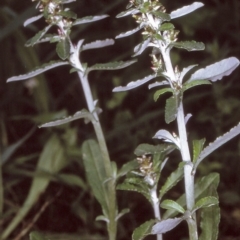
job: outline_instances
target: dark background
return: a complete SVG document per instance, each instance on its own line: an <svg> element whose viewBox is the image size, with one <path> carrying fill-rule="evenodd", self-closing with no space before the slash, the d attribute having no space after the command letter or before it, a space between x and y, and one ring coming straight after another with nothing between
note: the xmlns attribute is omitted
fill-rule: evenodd
<svg viewBox="0 0 240 240"><path fill-rule="evenodd" d="M25 48L24 43L46 25L42 19L26 28L22 26L24 20L37 14L33 3L29 0L1 0L0 5L0 50L0 135L1 151L25 136L33 127L46 119L56 118L57 114L63 110L70 115L86 107L81 87L76 74L69 74L69 67L58 67L37 78L37 87L32 89L26 81L15 82L6 84L6 79L11 76L25 73L36 66L57 58L55 51L55 44L40 44L32 48ZM176 132L175 122L168 125L164 122L164 107L167 94L163 96L155 103L153 99L154 90L148 90L147 84L126 93L112 93L113 88L141 78L151 73L149 52L145 51L131 67L116 71L94 71L89 76L94 95L103 111L100 116L112 160L116 161L118 166L134 158L133 151L142 142L159 143L151 138L161 127ZM180 32L179 41L192 40L205 42L206 50L199 52L189 52L177 49L172 50L173 63L181 69L192 64L207 65L231 56L240 57L240 0L204 0L205 6L191 14L171 21ZM31 221L44 203L53 197L53 201L43 212L30 230L38 230L50 235L55 239L106 239L105 223L93 221L100 212L100 207L93 197L87 185L85 190L62 181L53 181L27 216L14 232L12 239ZM75 174L85 179L79 146L86 139L95 136L90 124L85 125L81 119L61 128L36 129L29 139L19 147L2 167L4 188L4 210L0 222L0 231L4 228L20 207L27 195L38 158L47 139L54 133L62 137L70 128L78 137L73 141L72 152L68 155L70 164L61 171ZM213 84L194 88L186 92L184 101L185 112L194 114L188 124L189 140L206 138L207 144L237 124L240 118L240 86L239 79L240 69L238 68L229 76ZM240 239L240 138L236 137L212 154L199 166L197 178L212 172L220 173L220 184L218 190L220 199L221 217L219 232L219 240L232 240ZM128 2L120 0L84 0L67 5L80 17L95 15L108 14L110 17L100 21L74 27L71 34L73 42L83 39L88 42L100 39L113 38L120 33L134 28L136 24L131 16L119 19L114 18L119 12L124 11ZM131 212L123 217L119 224L119 240L129 239L134 228L153 217L152 208L140 194L120 191L118 195L119 208L130 208ZM89 65L111 61L130 60L133 49L141 40L141 34L137 33L129 37L116 40L115 45L101 49L85 51L80 58ZM187 239L187 225L183 223L163 238L166 239ZM189 1L166 1L162 1L168 12L193 2ZM179 154L174 153L163 174L163 178L176 168L179 161ZM169 198L176 199L182 194L183 188L181 182L169 194Z"/></svg>

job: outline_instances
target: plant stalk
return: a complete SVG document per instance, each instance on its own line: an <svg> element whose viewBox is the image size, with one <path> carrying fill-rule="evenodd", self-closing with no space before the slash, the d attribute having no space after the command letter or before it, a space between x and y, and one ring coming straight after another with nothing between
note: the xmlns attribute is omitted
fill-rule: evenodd
<svg viewBox="0 0 240 240"><path fill-rule="evenodd" d="M191 161L190 153L188 144L186 128L184 116L184 112L182 100L182 97L180 97L179 102L177 113L177 120L179 136L180 141L182 161L186 163L184 167L184 178L185 188L186 200L187 210L191 211L194 207L195 203L194 184L194 175L190 174L192 173L193 165ZM170 56L170 49L163 45L159 41L159 48L161 51L164 62L165 68L167 73L170 78L170 83L174 91L176 91L173 86L172 82L179 84L175 74L173 68ZM190 240L198 240L198 236L196 218L195 214L192 214L192 219L188 221L189 234Z"/></svg>
<svg viewBox="0 0 240 240"><path fill-rule="evenodd" d="M89 112L93 113L93 115L95 119L95 121L93 121L93 125L99 145L102 154L103 162L107 177L110 180L106 183L108 186L108 193L107 191L108 197L108 218L109 216L108 228L109 240L115 240L116 238L117 226L116 215L117 211L116 200L116 196L115 183L113 178L112 177L112 170L111 163L106 143L105 139L100 122L98 116L97 112L95 110L95 106L92 94L87 77L87 76L82 73L83 72L78 72L79 78L82 85L85 97L88 107Z"/></svg>

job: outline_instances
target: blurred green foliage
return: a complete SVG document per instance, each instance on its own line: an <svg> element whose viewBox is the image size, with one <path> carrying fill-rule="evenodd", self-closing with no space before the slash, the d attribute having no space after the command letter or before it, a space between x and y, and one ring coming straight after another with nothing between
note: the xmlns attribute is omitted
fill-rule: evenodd
<svg viewBox="0 0 240 240"><path fill-rule="evenodd" d="M57 58L54 45L41 44L33 48L24 47L25 42L44 26L44 22L39 21L26 28L22 27L23 21L37 13L31 0L2 0L0 4L0 50L0 138L1 156L8 151L12 154L1 164L2 178L0 182L0 232L3 231L27 198L33 179L41 179L47 181L46 189L37 195L32 208L25 218L15 229L10 239L16 239L23 230L30 226L30 230L39 230L53 239L106 239L105 225L101 222L94 222L96 216L99 215L100 209L86 183L80 149L81 143L94 135L92 127L80 120L57 128L37 129L21 144L13 150L12 146L25 136L36 125L65 115L72 114L86 106L76 74L69 75L68 67L62 67L30 80L6 84L6 78L24 73L40 64ZM133 151L138 144L145 142L151 143L153 134L164 125L163 109L165 102L164 98L159 99L156 104L153 100L153 92L144 86L129 93L112 93L113 87L138 79L151 72L148 51L136 63L126 69L113 72L102 71L90 73L90 79L94 94L104 112L100 116L106 137L111 157L120 166L134 158ZM193 64L206 65L230 56L234 56L240 59L240 14L240 2L236 0L204 0L205 6L192 14L176 20L175 25L180 31L179 39L203 41L206 45L206 50L201 52L189 52L178 50L173 51L174 63L181 68ZM209 143L240 121L240 84L239 80L240 72L239 67L232 75L211 86L202 86L187 92L185 98L185 112L194 114L188 124L189 140L205 138ZM239 137L222 147L201 164L198 171L199 177L213 171L219 172L221 177L219 191L222 214L219 240L235 239L239 238L240 210L239 206L240 190L240 141ZM116 19L116 15L125 9L128 1L92 0L77 1L71 4L71 9L81 17L88 15L110 14L109 18L99 22L76 27L72 33L73 42L83 38L88 42L97 39L114 38L114 36L136 25L132 18ZM119 208L131 208L131 213L124 216L120 222L118 240L129 239L134 228L149 218L151 214L145 200L138 194L121 191L118 196ZM117 40L113 46L84 53L83 57L90 65L99 62L130 59L134 46L140 41L141 33L132 37ZM57 152L67 161L55 171L51 171L51 167L38 170L39 162L50 141L57 141ZM168 12L192 2L190 1L166 1L162 1ZM178 155L172 154L172 162L162 174L167 176L178 165ZM184 239L186 235L186 226L181 224L174 233L174 239ZM179 183L170 193L172 199L178 198L183 187ZM165 235L165 239L173 239L171 233ZM48 153L48 160L57 158ZM45 203L49 201L49 205L41 212ZM169 128L175 131L175 126L170 124ZM22 239L29 239L24 233ZM33 218L39 213L38 219Z"/></svg>

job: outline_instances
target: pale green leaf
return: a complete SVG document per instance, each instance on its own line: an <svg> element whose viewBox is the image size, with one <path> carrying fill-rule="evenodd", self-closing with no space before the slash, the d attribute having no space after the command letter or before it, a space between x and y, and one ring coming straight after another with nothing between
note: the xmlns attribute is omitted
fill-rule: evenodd
<svg viewBox="0 0 240 240"><path fill-rule="evenodd" d="M141 240L145 238L146 236L151 234L152 228L153 226L156 222L156 220L150 220L146 222L141 225L135 229L132 235L132 240Z"/></svg>
<svg viewBox="0 0 240 240"><path fill-rule="evenodd" d="M199 199L200 196L213 185L216 186L218 185L219 181L219 174L215 173L212 173L207 176L201 178L195 185L195 199ZM178 213L177 211L173 210L168 210L164 213L163 218L163 219L167 219L167 218L176 216ZM186 207L186 198L184 193L176 202L183 207Z"/></svg>
<svg viewBox="0 0 240 240"><path fill-rule="evenodd" d="M58 13L60 15L66 18L70 18L75 19L77 18L77 14L69 10L65 11L62 11Z"/></svg>
<svg viewBox="0 0 240 240"><path fill-rule="evenodd" d="M211 143L206 147L203 150L200 154L194 166L193 172L194 174L197 168L197 167L203 159L207 157L208 155L221 146L225 143L229 141L233 138L239 134L240 134L240 122L237 126L233 127L230 131L219 137L213 142Z"/></svg>
<svg viewBox="0 0 240 240"><path fill-rule="evenodd" d="M126 32L120 34L115 37L116 39L126 37L131 35L137 32L144 27L139 26L135 28Z"/></svg>
<svg viewBox="0 0 240 240"><path fill-rule="evenodd" d="M135 14L139 13L139 10L134 8L129 8L129 9L120 13L115 17L118 18L119 18L127 16L133 14Z"/></svg>
<svg viewBox="0 0 240 240"><path fill-rule="evenodd" d="M214 205L218 204L218 199L215 197L211 196L207 196L207 197L202 198L197 201L194 207L193 211L195 211L201 208L209 207Z"/></svg>
<svg viewBox="0 0 240 240"><path fill-rule="evenodd" d="M46 240L48 239L44 237L40 232L34 231L30 233L29 236L30 240Z"/></svg>
<svg viewBox="0 0 240 240"><path fill-rule="evenodd" d="M48 25L41 31L40 31L33 37L26 42L25 46L30 47L28 46L32 46L38 43L38 42L46 33L52 26L53 25Z"/></svg>
<svg viewBox="0 0 240 240"><path fill-rule="evenodd" d="M170 21L171 20L170 15L161 11L157 11L152 13L154 14L154 15L159 18L163 21Z"/></svg>
<svg viewBox="0 0 240 240"><path fill-rule="evenodd" d="M172 12L170 14L171 19L177 18L188 14L203 6L204 6L204 4L200 2L195 2L190 5L185 6L176 10L175 10Z"/></svg>
<svg viewBox="0 0 240 240"><path fill-rule="evenodd" d="M178 167L178 168L170 174L170 175L167 179L163 186L162 186L160 190L159 199L163 199L162 198L164 195L165 194L181 180L183 176L183 167L180 163Z"/></svg>
<svg viewBox="0 0 240 240"><path fill-rule="evenodd" d="M42 153L41 154L36 168L36 172L45 172L50 174L54 174L61 170L62 168L66 166L68 162L65 156L64 149L62 145L61 141L57 135L52 135L50 139L46 142ZM48 185L51 180L47 177L41 176L36 174L33 180L27 197L23 205L20 209L17 214L5 229L1 237L4 239L7 238L16 227L23 219L28 213L34 205L39 198L40 195L44 192Z"/></svg>
<svg viewBox="0 0 240 240"><path fill-rule="evenodd" d="M138 60L129 60L131 61L126 61L112 62L100 64L96 64L88 68L88 72L92 71L93 70L116 70L124 68L129 66L136 62Z"/></svg>
<svg viewBox="0 0 240 240"><path fill-rule="evenodd" d="M205 45L201 42L191 41L187 41L183 42L173 42L168 46L173 47L171 46L178 48L186 49L188 51L196 51L203 50L205 49Z"/></svg>
<svg viewBox="0 0 240 240"><path fill-rule="evenodd" d="M66 60L69 57L70 53L70 44L68 39L66 38L62 40L57 43L56 47L56 51L58 55L62 60Z"/></svg>
<svg viewBox="0 0 240 240"><path fill-rule="evenodd" d="M88 110L83 109L83 110L77 112L72 116L67 117L57 120L46 123L39 126L39 128L46 127L58 126L59 125L65 124L78 119L84 118L88 120L92 120L93 118L92 114L87 111Z"/></svg>
<svg viewBox="0 0 240 240"><path fill-rule="evenodd" d="M88 16L78 19L77 19L73 22L73 26L76 25L87 23L97 21L105 18L109 16L107 15L101 15L97 16Z"/></svg>
<svg viewBox="0 0 240 240"><path fill-rule="evenodd" d="M26 74L21 75L12 77L7 79L7 82L17 81L21 80L25 80L36 76L44 72L59 66L70 64L66 61L49 61L51 62L41 65L43 66L38 67Z"/></svg>
<svg viewBox="0 0 240 240"><path fill-rule="evenodd" d="M88 181L96 198L101 205L103 209L107 212L108 208L108 200L107 187L105 183L104 185L104 181L107 179L106 172L104 166L100 149L98 143L94 140L88 140L83 143L82 147L83 157L83 161Z"/></svg>
<svg viewBox="0 0 240 240"><path fill-rule="evenodd" d="M178 104L178 100L176 96L175 95L167 99L165 109L165 122L168 124L176 119L177 115Z"/></svg>
<svg viewBox="0 0 240 240"><path fill-rule="evenodd" d="M168 200L165 200L160 204L161 208L166 209L173 209L183 214L185 211L183 207L176 202L172 200L166 199Z"/></svg>
<svg viewBox="0 0 240 240"><path fill-rule="evenodd" d="M130 212L130 209L126 208L124 210L123 208L119 214L118 212L117 219L115 220L117 220L126 214Z"/></svg>
<svg viewBox="0 0 240 240"><path fill-rule="evenodd" d="M157 101L159 97L163 94L167 92L169 92L173 93L173 90L170 88L162 88L164 89L157 90L154 94L154 101Z"/></svg>
<svg viewBox="0 0 240 240"><path fill-rule="evenodd" d="M222 61L217 62L206 67L198 70L192 74L188 80L188 82L195 81L195 80L204 79L209 80L214 82L218 80L221 80L224 76L228 76L229 75L238 67L240 62L239 61L237 58L233 57L229 57L229 58L221 60Z"/></svg>

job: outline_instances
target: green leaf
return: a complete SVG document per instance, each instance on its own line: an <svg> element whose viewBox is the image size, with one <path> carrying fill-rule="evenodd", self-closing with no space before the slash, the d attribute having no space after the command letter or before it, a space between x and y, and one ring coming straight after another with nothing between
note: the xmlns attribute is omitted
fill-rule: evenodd
<svg viewBox="0 0 240 240"><path fill-rule="evenodd" d="M195 163L197 159L203 148L205 141L205 137L204 139L198 140L193 140L193 163Z"/></svg>
<svg viewBox="0 0 240 240"><path fill-rule="evenodd" d="M201 219L200 226L202 230L199 240L207 240L205 239L213 240L217 240L218 238L218 232L220 220L220 209L218 204L205 208L201 209ZM218 195L216 190L218 183L216 180L211 186L210 188L206 189L205 195L211 195L215 197L216 198L218 198Z"/></svg>
<svg viewBox="0 0 240 240"><path fill-rule="evenodd" d="M219 174L217 173L212 173L207 176L201 178L195 185L195 198L198 199L205 191L209 189L211 185L217 186L219 182ZM163 219L167 219L167 218L176 216L179 213L175 210L169 210L165 212L163 216ZM183 207L186 207L186 198L184 193L176 202Z"/></svg>
<svg viewBox="0 0 240 240"><path fill-rule="evenodd" d="M180 218L170 218L165 220L161 220L161 221L156 223L152 228L152 229L151 233L154 234L162 234L167 232L173 229L174 228L184 220L184 218L182 217Z"/></svg>
<svg viewBox="0 0 240 240"><path fill-rule="evenodd" d="M129 8L129 9L120 13L115 17L118 18L119 18L127 16L133 14L135 14L139 13L139 10L134 8Z"/></svg>
<svg viewBox="0 0 240 240"><path fill-rule="evenodd" d="M203 50L205 49L205 45L201 42L191 41L185 41L183 42L173 42L168 46L171 47L182 48L187 50L188 51L196 51Z"/></svg>
<svg viewBox="0 0 240 240"><path fill-rule="evenodd" d="M58 14L66 18L70 18L75 19L77 18L77 14L69 10L65 11L62 11Z"/></svg>
<svg viewBox="0 0 240 240"><path fill-rule="evenodd" d="M171 19L169 14L159 11L155 12L152 14L159 18L163 21L170 21Z"/></svg>
<svg viewBox="0 0 240 240"><path fill-rule="evenodd" d="M118 170L117 178L119 178L125 175L133 170L137 169L139 166L139 165L136 160L132 160L134 161L131 161L123 165L119 171Z"/></svg>
<svg viewBox="0 0 240 240"><path fill-rule="evenodd" d="M143 143L145 144L141 144L135 149L134 153L136 156L140 156L148 154L152 154L152 155L160 153L164 153L164 152L168 153L175 149L174 146L167 144L163 144L155 145L147 144Z"/></svg>
<svg viewBox="0 0 240 240"><path fill-rule="evenodd" d="M160 26L159 30L162 31L171 30L175 28L173 24L171 23L164 23Z"/></svg>
<svg viewBox="0 0 240 240"><path fill-rule="evenodd" d="M173 90L170 88L162 88L164 89L157 90L154 94L154 101L156 102L158 100L159 96L160 96L165 93L168 92L172 92L173 94Z"/></svg>
<svg viewBox="0 0 240 240"><path fill-rule="evenodd" d="M26 47L33 46L39 42L39 41L46 33L52 26L53 25L47 25L43 30L38 32L35 36L28 40L25 45Z"/></svg>
<svg viewBox="0 0 240 240"><path fill-rule="evenodd" d="M208 197L201 198L201 199L197 201L194 207L193 211L195 211L201 208L204 208L209 207L213 205L215 205L219 203L217 198L212 196L208 196Z"/></svg>
<svg viewBox="0 0 240 240"><path fill-rule="evenodd" d="M141 225L135 229L132 235L132 240L141 240L145 238L146 236L151 234L152 228L153 226L156 222L156 220L150 220L146 222Z"/></svg>
<svg viewBox="0 0 240 240"><path fill-rule="evenodd" d="M84 190L87 190L87 186L85 182L84 183L83 179L76 175L72 174L58 174L57 176L58 180L59 180L64 183L72 186L77 186Z"/></svg>
<svg viewBox="0 0 240 240"><path fill-rule="evenodd" d="M117 219L115 220L117 220L126 214L130 212L130 209L126 208L124 209L122 209L121 212L117 215Z"/></svg>
<svg viewBox="0 0 240 240"><path fill-rule="evenodd" d="M54 174L58 172L67 165L68 161L65 157L64 148L61 141L58 136L54 134L45 144L43 151L40 156L36 169L36 172L45 172L49 174ZM7 238L16 227L23 219L28 213L34 205L39 198L39 197L45 190L50 182L50 178L42 176L36 174L33 180L27 197L23 205L20 209L17 214L10 223L7 228L3 231L2 238L3 239Z"/></svg>
<svg viewBox="0 0 240 240"><path fill-rule="evenodd" d="M88 181L96 198L101 205L104 211L108 213L108 200L107 187L105 183L103 182L107 179L105 169L103 163L101 152L98 143L94 140L88 140L83 143L82 147L83 157L83 161Z"/></svg>
<svg viewBox="0 0 240 240"><path fill-rule="evenodd" d="M30 240L47 240L42 234L36 231L34 231L29 234Z"/></svg>
<svg viewBox="0 0 240 240"><path fill-rule="evenodd" d="M57 120L46 123L39 126L39 128L46 127L58 126L59 125L65 124L78 119L84 118L91 121L93 120L93 115L86 110L84 109L82 110L77 112L72 116L67 117Z"/></svg>
<svg viewBox="0 0 240 240"><path fill-rule="evenodd" d="M207 84L211 85L211 82L207 80L194 80L196 81L187 82L184 84L182 90L183 92L193 87L201 85L205 85Z"/></svg>
<svg viewBox="0 0 240 240"><path fill-rule="evenodd" d="M135 178L126 178L123 183L117 185L117 190L134 191L135 191L142 194L142 195L146 197L146 198L151 204L151 198L148 187L144 181L143 179Z"/></svg>
<svg viewBox="0 0 240 240"><path fill-rule="evenodd" d="M164 184L160 190L159 199L163 199L162 198L164 195L165 194L181 180L183 176L183 168L182 164L179 164L178 168L169 175L171 176L169 176ZM181 203L180 205L182 205Z"/></svg>
<svg viewBox="0 0 240 240"><path fill-rule="evenodd" d="M124 68L129 66L137 61L138 60L131 60L129 61L112 62L101 64L96 64L88 68L88 72L92 71L93 70L116 70Z"/></svg>
<svg viewBox="0 0 240 240"><path fill-rule="evenodd" d="M17 81L21 80L25 80L36 76L44 72L59 66L70 64L66 61L49 61L51 62L41 65L43 66L38 67L26 74L21 75L12 77L7 79L7 82Z"/></svg>
<svg viewBox="0 0 240 240"><path fill-rule="evenodd" d="M178 100L176 96L175 95L167 99L165 109L165 122L168 124L176 119L177 115L178 104Z"/></svg>
<svg viewBox="0 0 240 240"><path fill-rule="evenodd" d="M73 26L76 25L87 23L97 21L105 18L109 16L107 15L101 15L97 16L88 16L78 19L77 19L73 22Z"/></svg>
<svg viewBox="0 0 240 240"><path fill-rule="evenodd" d="M69 57L70 53L70 44L68 39L66 38L57 43L56 47L56 51L58 55L62 60L66 60Z"/></svg>
<svg viewBox="0 0 240 240"><path fill-rule="evenodd" d="M215 141L211 143L206 147L203 150L200 154L195 164L193 169L193 173L195 173L197 167L201 162L202 160L208 156L208 155L221 146L225 143L229 141L233 138L239 134L240 134L240 122L238 125L234 127L228 132L221 136L217 138L216 139Z"/></svg>
<svg viewBox="0 0 240 240"><path fill-rule="evenodd" d="M176 202L172 200L167 200L169 199L165 200L160 204L161 208L166 209L173 209L183 214L185 211L183 207Z"/></svg>

